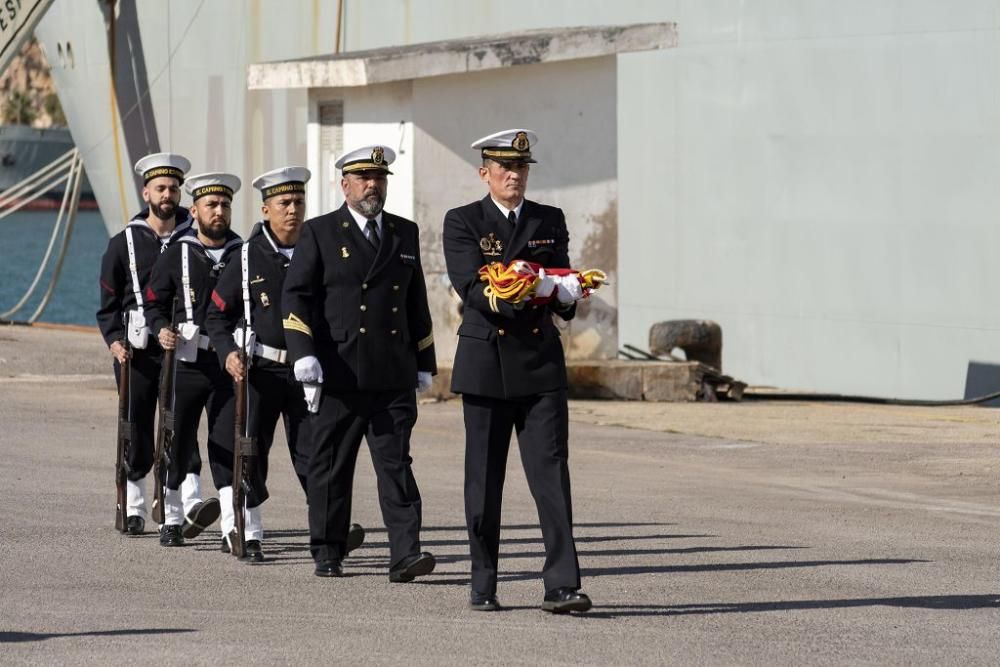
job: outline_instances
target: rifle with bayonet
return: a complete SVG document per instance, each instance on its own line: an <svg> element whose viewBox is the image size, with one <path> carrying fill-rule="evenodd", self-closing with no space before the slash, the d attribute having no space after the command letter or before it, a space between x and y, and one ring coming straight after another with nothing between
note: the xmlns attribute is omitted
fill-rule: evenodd
<svg viewBox="0 0 1000 667"><path fill-rule="evenodd" d="M116 496L116 505L115 528L121 532L127 532L127 475L129 471L128 458L128 452L132 445L134 433L134 426L130 419L130 386L131 346L126 337L124 344L126 352L125 362L120 363L120 374L118 386L118 416L116 442L117 454L115 472Z"/></svg>
<svg viewBox="0 0 1000 667"><path fill-rule="evenodd" d="M151 515L154 522L162 525L165 521L165 490L167 474L174 458L175 421L174 416L174 382L176 371L176 345L174 349L164 350L160 380L158 404L158 425L154 456L153 475L155 488ZM176 334L176 314L177 298L173 298L170 330Z"/></svg>
<svg viewBox="0 0 1000 667"><path fill-rule="evenodd" d="M253 338L249 327L241 320L238 330L242 329L242 337L237 336L239 361L243 370L242 380L235 380L235 410L234 464L233 469L233 506L235 522L235 540L232 540L231 549L233 555L239 558L247 557L244 507L250 488L249 476L256 463L256 439L250 435L247 416L249 401L249 375L252 356L247 352L253 345Z"/></svg>

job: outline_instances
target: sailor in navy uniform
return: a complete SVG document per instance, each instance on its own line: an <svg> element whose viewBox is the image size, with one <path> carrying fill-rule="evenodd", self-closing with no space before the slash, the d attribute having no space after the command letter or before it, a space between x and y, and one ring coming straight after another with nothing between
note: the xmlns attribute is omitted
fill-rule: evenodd
<svg viewBox="0 0 1000 667"><path fill-rule="evenodd" d="M218 518L221 508L223 535L227 535L234 525L231 494L234 432L233 391L231 377L221 368L204 328L211 293L221 272L242 244L241 238L230 230L232 196L240 189L240 180L235 176L223 173L207 173L188 177L184 188L194 199L191 207L196 233L184 237L162 254L154 267L147 291L147 299L152 315L150 326L164 349L176 349L174 391L175 455L167 472L165 496L165 524L160 531L160 543L165 546L182 546L187 535L181 533L182 512L179 495L180 473L198 454L197 433L202 411L208 416L208 455L214 483L221 497L212 504L212 514L202 517L198 528L204 529ZM177 323L177 333L170 329L171 318Z"/></svg>
<svg viewBox="0 0 1000 667"><path fill-rule="evenodd" d="M481 151L480 178L490 191L482 200L448 211L444 219L443 242L449 279L464 305L453 371L452 391L462 395L466 430L465 501L472 565L470 606L479 611L499 610L496 594L503 482L512 431L516 430L523 468L539 515L546 555L543 573L545 592L541 609L556 613L589 610L592 601L580 591L580 573L573 534L568 459L568 422L566 370L562 344L552 316L568 321L575 316L575 301L583 296L577 279L545 276L536 293L541 297L555 297L549 304L511 304L497 298L479 278L478 269L492 262L524 259L551 268L569 268L568 233L562 210L524 199L536 135L531 130L515 129L489 135L471 145Z"/></svg>
<svg viewBox="0 0 1000 667"><path fill-rule="evenodd" d="M238 260L229 262L214 289L206 320L206 328L221 363L234 380L248 379L249 394L248 421L249 432L255 436L258 448L257 469L252 476L245 517L247 560L259 562L264 559L261 545L263 534L260 506L269 496L266 486L269 454L278 420L282 418L294 470L302 487L306 492L311 440L308 431L307 409L301 383L297 382L288 363L281 311L282 285L305 219L305 190L311 174L305 167L289 166L270 171L256 178L252 186L261 192L263 221L256 224L240 251ZM234 333L244 325L253 331L253 347L249 373L240 360ZM353 525L348 541L348 551L360 545L364 537L362 526Z"/></svg>
<svg viewBox="0 0 1000 667"><path fill-rule="evenodd" d="M183 236L192 233L190 214L179 206L183 179L191 164L183 156L170 153L155 153L140 159L133 168L144 180L142 196L146 206L130 220L125 229L111 238L102 260L100 280L100 306L96 315L100 331L113 356L116 380L120 381L121 363L130 356L128 411L133 427L133 438L126 452L127 480L126 534L138 535L144 532L147 509L145 494L145 479L154 464L155 420L162 352L155 337L150 335L146 320L144 292L153 266L161 253ZM201 460L194 458L180 488L186 513L185 523L196 521L203 510L199 475Z"/></svg>
<svg viewBox="0 0 1000 667"><path fill-rule="evenodd" d="M296 378L307 385L313 400L312 435L314 442L308 478L310 545L318 576L343 576L341 562L346 552L356 456L363 437L367 440L378 480L379 500L390 543L390 582L406 582L434 570L434 556L420 550L421 498L411 469L410 436L417 417L415 389L428 389L436 367L431 321L415 223L383 211L394 151L382 146L368 146L347 153L336 162L346 202L340 209L306 222L287 273L282 303L285 335Z"/></svg>

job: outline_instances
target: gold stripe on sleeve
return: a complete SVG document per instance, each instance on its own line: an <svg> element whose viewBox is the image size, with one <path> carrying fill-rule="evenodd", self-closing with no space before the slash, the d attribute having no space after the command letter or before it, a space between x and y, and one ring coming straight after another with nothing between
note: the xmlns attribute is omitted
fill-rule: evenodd
<svg viewBox="0 0 1000 667"><path fill-rule="evenodd" d="M306 335L312 337L312 332L309 326L292 312L288 317L282 321L283 327L286 330L293 331L297 331Z"/></svg>

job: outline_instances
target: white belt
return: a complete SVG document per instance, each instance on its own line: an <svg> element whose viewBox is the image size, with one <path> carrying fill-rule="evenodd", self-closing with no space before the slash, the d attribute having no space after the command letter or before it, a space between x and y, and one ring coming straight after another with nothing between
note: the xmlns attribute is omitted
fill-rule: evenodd
<svg viewBox="0 0 1000 667"><path fill-rule="evenodd" d="M253 355L279 363L285 363L287 358L287 350L272 347L255 341L253 348Z"/></svg>

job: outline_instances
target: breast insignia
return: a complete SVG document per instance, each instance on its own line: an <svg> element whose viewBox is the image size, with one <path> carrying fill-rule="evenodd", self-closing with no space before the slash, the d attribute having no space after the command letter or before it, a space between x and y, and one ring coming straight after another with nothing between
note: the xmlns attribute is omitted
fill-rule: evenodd
<svg viewBox="0 0 1000 667"><path fill-rule="evenodd" d="M263 307L267 309L270 305L270 301L268 296L266 292L260 292L260 301Z"/></svg>
<svg viewBox="0 0 1000 667"><path fill-rule="evenodd" d="M502 255L503 249L503 244L501 240L496 238L494 233L490 232L486 237L482 237L480 241L480 247L483 254L487 256L498 256Z"/></svg>
<svg viewBox="0 0 1000 667"><path fill-rule="evenodd" d="M342 246L341 250L342 258L349 258L350 254L347 247L346 246Z"/></svg>

